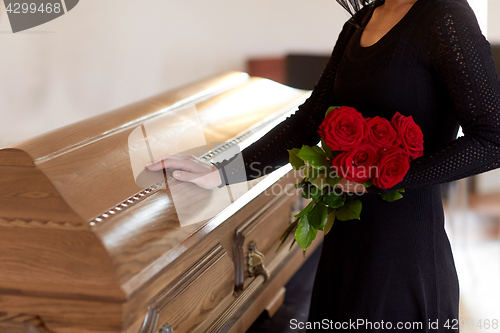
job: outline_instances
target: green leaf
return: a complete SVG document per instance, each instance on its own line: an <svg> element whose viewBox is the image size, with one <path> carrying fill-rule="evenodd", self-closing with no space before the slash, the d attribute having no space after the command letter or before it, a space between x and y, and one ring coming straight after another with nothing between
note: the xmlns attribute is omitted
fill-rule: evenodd
<svg viewBox="0 0 500 333"><path fill-rule="evenodd" d="M335 212L331 212L328 216L326 225L324 227L324 235L328 234L332 227L335 220Z"/></svg>
<svg viewBox="0 0 500 333"><path fill-rule="evenodd" d="M327 145L323 138L321 138L321 145L324 151L326 156L331 158L332 156L332 152L331 148Z"/></svg>
<svg viewBox="0 0 500 333"><path fill-rule="evenodd" d="M403 189L398 189L397 191L401 193L404 193L405 191L404 187Z"/></svg>
<svg viewBox="0 0 500 333"><path fill-rule="evenodd" d="M317 145L310 147L315 150L317 152L321 154L324 154L325 153L323 149Z"/></svg>
<svg viewBox="0 0 500 333"><path fill-rule="evenodd" d="M344 199L343 195L339 195L337 194L333 191L331 191L323 197L322 201L331 208L335 209L344 206Z"/></svg>
<svg viewBox="0 0 500 333"><path fill-rule="evenodd" d="M381 193L378 194L382 197L382 199L388 202L392 202L400 199L404 196L398 191L400 190L395 190L387 194Z"/></svg>
<svg viewBox="0 0 500 333"><path fill-rule="evenodd" d="M340 106L333 106L329 107L325 113L325 119L328 114L329 113L334 110L340 108Z"/></svg>
<svg viewBox="0 0 500 333"><path fill-rule="evenodd" d="M310 166L309 165L305 171L305 175L307 178L309 182L311 182L316 179L320 172L321 171L317 169Z"/></svg>
<svg viewBox="0 0 500 333"><path fill-rule="evenodd" d="M314 202L312 200L305 208L296 215L295 216L295 217L299 218L309 213L313 207L314 206Z"/></svg>
<svg viewBox="0 0 500 333"><path fill-rule="evenodd" d="M300 219L298 218L292 223L291 223L285 231L280 238L280 243L276 251L277 253L281 247L286 241L288 237L297 227ZM293 245L293 242L292 243Z"/></svg>
<svg viewBox="0 0 500 333"><path fill-rule="evenodd" d="M343 177L331 177L327 175L326 178L326 182L333 188L335 188L342 178Z"/></svg>
<svg viewBox="0 0 500 333"><path fill-rule="evenodd" d="M289 155L289 161L294 169L297 170L301 169L305 164L303 160L297 156L297 155L300 150L299 148L294 148L289 150L288 149Z"/></svg>
<svg viewBox="0 0 500 333"><path fill-rule="evenodd" d="M335 214L337 219L342 220L340 221L345 221L353 219L360 219L360 215L362 208L362 204L360 200L358 199L353 199L353 200L346 202L345 205L336 210Z"/></svg>
<svg viewBox="0 0 500 333"><path fill-rule="evenodd" d="M323 189L325 187L329 185L325 177L325 175L324 173L320 173L315 179L311 181L311 185L312 184L319 189Z"/></svg>
<svg viewBox="0 0 500 333"><path fill-rule="evenodd" d="M302 197L306 199L316 198L320 197L318 195L318 192L322 192L320 190L309 182L306 182L304 186L303 185Z"/></svg>
<svg viewBox="0 0 500 333"><path fill-rule="evenodd" d="M345 204L346 204L351 201L356 197L354 193L348 192L344 192L343 195L345 199Z"/></svg>
<svg viewBox="0 0 500 333"><path fill-rule="evenodd" d="M327 215L328 215L326 206L321 202L318 202L310 212L310 213L306 215L310 225L314 228L318 230L322 230L326 221Z"/></svg>
<svg viewBox="0 0 500 333"><path fill-rule="evenodd" d="M305 161L306 163L314 168L324 168L329 166L324 152L319 147L315 146L321 150L321 152L317 151L315 148L307 146L308 145L303 145L299 152L298 151L297 156Z"/></svg>
<svg viewBox="0 0 500 333"><path fill-rule="evenodd" d="M306 182L306 178L303 178L300 182L294 185L296 189L300 188L304 186Z"/></svg>
<svg viewBox="0 0 500 333"><path fill-rule="evenodd" d="M365 188L367 188L373 185L374 184L370 181L368 181L362 184Z"/></svg>
<svg viewBox="0 0 500 333"><path fill-rule="evenodd" d="M310 225L306 214L306 216L302 217L295 232L295 239L301 248L305 251L306 248L309 247L312 242L315 238L317 233L317 230Z"/></svg>
<svg viewBox="0 0 500 333"><path fill-rule="evenodd" d="M311 198L316 202L317 202L323 193L323 190L316 187L315 186L311 186L310 193Z"/></svg>

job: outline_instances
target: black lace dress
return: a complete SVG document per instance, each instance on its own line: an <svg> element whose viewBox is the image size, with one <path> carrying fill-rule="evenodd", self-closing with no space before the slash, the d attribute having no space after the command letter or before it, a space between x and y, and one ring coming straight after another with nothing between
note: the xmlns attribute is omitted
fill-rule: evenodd
<svg viewBox="0 0 500 333"><path fill-rule="evenodd" d="M328 106L347 105L357 108L365 117L381 116L390 119L396 111L407 116L411 115L424 133L424 156L413 160L407 176L392 189L405 188L404 198L392 203L384 202L377 193L392 191L372 187L361 198L363 209L360 220L336 221L330 233L326 236L316 276L308 321L317 328L338 328L343 325L344 331L375 332L383 328L411 332L458 332L459 285L450 244L445 230L440 184L480 173L499 167L500 139L500 82L493 62L490 45L481 33L475 15L466 0L417 0L402 19L373 46L360 47L361 30L346 22L340 34L329 62L311 96L295 113L242 152L248 180L262 176L254 171L269 166L267 173L289 162L287 149L318 144L319 137L316 131ZM374 8L366 6L357 13L361 19L368 20ZM215 165L219 168L225 167L226 175L236 171L230 160ZM465 135L456 139L459 124Z"/></svg>

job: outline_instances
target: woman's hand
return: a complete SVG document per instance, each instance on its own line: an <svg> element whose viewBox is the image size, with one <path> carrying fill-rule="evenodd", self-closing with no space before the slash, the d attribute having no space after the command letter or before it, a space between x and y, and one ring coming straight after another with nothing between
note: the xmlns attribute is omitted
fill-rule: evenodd
<svg viewBox="0 0 500 333"><path fill-rule="evenodd" d="M146 168L151 171L157 171L168 168L173 169L177 169L171 174L174 178L180 181L187 181L193 183L201 188L209 190L218 187L222 181L218 169L211 164L203 161L192 155L182 155L170 154L160 158L153 162L149 162L146 164Z"/></svg>
<svg viewBox="0 0 500 333"><path fill-rule="evenodd" d="M357 193L367 193L366 188L361 184L353 181L349 181L344 178L342 178L340 182L337 184L337 188L338 188L344 192Z"/></svg>

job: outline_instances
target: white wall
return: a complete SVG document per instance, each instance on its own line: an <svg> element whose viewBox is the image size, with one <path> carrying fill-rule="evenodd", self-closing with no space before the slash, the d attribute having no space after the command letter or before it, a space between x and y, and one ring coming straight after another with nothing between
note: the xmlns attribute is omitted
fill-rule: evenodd
<svg viewBox="0 0 500 333"><path fill-rule="evenodd" d="M249 56L278 55L293 51L303 51L319 53L330 53L344 22L350 16L333 0L254 0L250 1L218 0L204 1L142 0L83 0L71 11L56 20L21 33L12 34L3 5L0 5L0 148L75 121L125 105L160 92L209 76L231 70L245 70L245 61Z"/></svg>
<svg viewBox="0 0 500 333"><path fill-rule="evenodd" d="M201 78L231 70L245 70L245 60L251 56L278 55L293 51L329 53L348 14L333 0L260 0L246 1L213 0L209 1L137 0L84 0L67 14L53 21L21 33L12 34L3 5L0 5L0 147L8 145L47 131L118 107ZM489 40L500 43L500 0L489 0L487 27ZM486 0L469 0L483 25Z"/></svg>
<svg viewBox="0 0 500 333"><path fill-rule="evenodd" d="M488 0L488 39L491 43L500 44L500 0Z"/></svg>
<svg viewBox="0 0 500 333"><path fill-rule="evenodd" d="M483 34L487 37L488 37L488 23L489 19L488 14L489 0L468 0L469 3L471 7L474 11L477 18Z"/></svg>

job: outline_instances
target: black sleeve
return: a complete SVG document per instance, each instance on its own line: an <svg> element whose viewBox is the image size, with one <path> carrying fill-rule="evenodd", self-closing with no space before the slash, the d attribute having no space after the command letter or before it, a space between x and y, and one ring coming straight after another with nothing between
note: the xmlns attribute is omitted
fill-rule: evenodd
<svg viewBox="0 0 500 333"><path fill-rule="evenodd" d="M488 171L500 167L500 83L492 55L490 44L482 34L473 11L465 1L451 1L441 4L436 12L431 29L429 53L432 64L440 80L444 85L453 104L456 118L462 128L464 136L457 138L441 149L429 155L425 155L412 161L408 172L402 181L389 189L378 189L373 186L368 189L369 193L387 193L395 189L412 188L448 182Z"/></svg>

